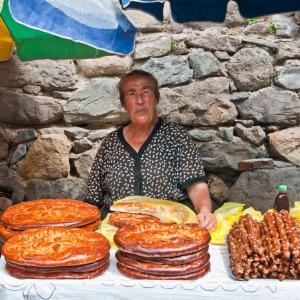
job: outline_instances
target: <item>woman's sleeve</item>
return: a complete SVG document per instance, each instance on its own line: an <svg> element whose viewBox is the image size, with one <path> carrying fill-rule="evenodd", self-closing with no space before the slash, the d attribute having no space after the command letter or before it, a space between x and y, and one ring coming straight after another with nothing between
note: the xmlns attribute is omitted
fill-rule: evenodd
<svg viewBox="0 0 300 300"><path fill-rule="evenodd" d="M183 130L179 133L178 146L178 180L180 189L184 190L191 185L199 181L206 181L206 176L203 163L200 152L195 143L190 136L187 131Z"/></svg>
<svg viewBox="0 0 300 300"><path fill-rule="evenodd" d="M101 178L101 171L103 167L104 153L104 148L102 143L95 158L91 169L87 183L87 188L85 198L85 202L89 202L91 204L97 205L98 207L102 207L103 203L103 192Z"/></svg>

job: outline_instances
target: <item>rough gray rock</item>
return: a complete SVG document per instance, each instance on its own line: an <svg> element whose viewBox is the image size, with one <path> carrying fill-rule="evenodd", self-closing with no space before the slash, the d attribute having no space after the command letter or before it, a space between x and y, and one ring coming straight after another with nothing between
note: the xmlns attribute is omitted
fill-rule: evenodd
<svg viewBox="0 0 300 300"><path fill-rule="evenodd" d="M234 82L237 88L241 91L254 91L270 85L272 83L273 75L273 59L271 55L266 51L262 49L257 47L251 48L244 48L242 49L232 56L227 65L227 68L229 75Z"/></svg>
<svg viewBox="0 0 300 300"><path fill-rule="evenodd" d="M209 142L214 140L218 137L215 136L217 135L215 130L201 130L196 128L191 130L190 129L189 133L192 137L194 139L200 142Z"/></svg>
<svg viewBox="0 0 300 300"><path fill-rule="evenodd" d="M142 67L143 70L148 72L155 76L156 79L158 80L159 86L171 85L175 85L182 84L188 82L192 79L193 75L193 71L189 67L188 63L182 58L177 56L166 56L168 57L154 58L150 58Z"/></svg>
<svg viewBox="0 0 300 300"><path fill-rule="evenodd" d="M15 137L12 142L15 144L19 144L28 142L36 139L38 136L37 132L33 129L23 129L19 131L18 131Z"/></svg>
<svg viewBox="0 0 300 300"><path fill-rule="evenodd" d="M292 90L300 90L300 66L298 67L292 67L282 70L276 78L275 81L277 83L283 87Z"/></svg>
<svg viewBox="0 0 300 300"><path fill-rule="evenodd" d="M38 95L41 91L41 87L39 86L28 84L23 87L23 91L29 94Z"/></svg>
<svg viewBox="0 0 300 300"><path fill-rule="evenodd" d="M254 126L249 128L245 127L241 124L237 123L234 129L237 136L238 136L245 141L249 142L254 145L257 146L259 146L263 144L266 138L266 135L262 127L258 126Z"/></svg>
<svg viewBox="0 0 300 300"><path fill-rule="evenodd" d="M295 38L299 30L299 26L291 20L289 19L273 19L272 22L273 26L274 25L276 32L276 36L280 37Z"/></svg>
<svg viewBox="0 0 300 300"><path fill-rule="evenodd" d="M134 25L137 28L142 32L160 32L164 30L165 26L164 24L163 24L153 16L140 10L126 10L126 15L128 18Z"/></svg>
<svg viewBox="0 0 300 300"><path fill-rule="evenodd" d="M252 120L248 120L236 119L235 122L241 124L246 127L252 127L254 125L254 121Z"/></svg>
<svg viewBox="0 0 300 300"><path fill-rule="evenodd" d="M27 181L26 188L26 199L29 200L41 199L50 198L62 198L73 199L84 200L84 198L86 187L85 181L81 179L77 178L61 178L61 179L50 181L38 179L34 179Z"/></svg>
<svg viewBox="0 0 300 300"><path fill-rule="evenodd" d="M246 34L255 34L264 35L269 34L269 26L272 25L268 22L263 22L259 23L248 25L244 28L243 33Z"/></svg>
<svg viewBox="0 0 300 300"><path fill-rule="evenodd" d="M257 210L265 211L273 207L273 205L276 195L276 187L281 184L286 184L288 187L288 196L291 202L299 201L300 187L300 178L299 176L300 168L294 167L286 168L264 169L243 172L235 184L230 188L229 195L229 201L240 202L245 203L247 207L253 207Z"/></svg>
<svg viewBox="0 0 300 300"><path fill-rule="evenodd" d="M110 128L94 130L95 131L91 131L87 138L91 141L94 142L98 141L102 139L108 134L113 131L116 130L116 127L110 127Z"/></svg>
<svg viewBox="0 0 300 300"><path fill-rule="evenodd" d="M248 37L243 37L242 40L242 42L246 43L253 44L264 47L270 48L274 51L276 51L278 48L277 44L270 40L259 38L261 39Z"/></svg>
<svg viewBox="0 0 300 300"><path fill-rule="evenodd" d="M103 57L94 59L90 59L78 60L77 63L80 70L84 75L89 78L99 76L114 76L121 75L128 71L131 67L133 62L132 58L129 56L124 57L112 56L107 56Z"/></svg>
<svg viewBox="0 0 300 300"><path fill-rule="evenodd" d="M193 69L193 77L199 79L197 78L201 78L205 77L219 74L221 70L219 61L217 59L214 55L209 52L200 52L198 53L193 53L188 56L188 58L191 69Z"/></svg>
<svg viewBox="0 0 300 300"><path fill-rule="evenodd" d="M249 92L237 92L230 95L230 101L238 101L245 100L249 98Z"/></svg>
<svg viewBox="0 0 300 300"><path fill-rule="evenodd" d="M225 29L221 30L216 28L212 29L210 28L195 35L189 35L185 41L187 46L195 48L201 48L213 51L225 51L229 53L234 53L243 46L237 37L228 34L228 33Z"/></svg>
<svg viewBox="0 0 300 300"><path fill-rule="evenodd" d="M6 163L0 163L0 188L3 187L11 192L11 200L15 203L19 202L24 200L25 186L25 184L21 177L20 177L11 169L7 167Z"/></svg>
<svg viewBox="0 0 300 300"><path fill-rule="evenodd" d="M6 129L0 126L0 160L5 159L8 157L9 145L9 138L7 134Z"/></svg>
<svg viewBox="0 0 300 300"><path fill-rule="evenodd" d="M292 40L294 41L289 41L279 42L278 45L277 59L278 61L282 61L288 59L299 59L300 57L300 40Z"/></svg>
<svg viewBox="0 0 300 300"><path fill-rule="evenodd" d="M219 127L217 132L218 136L222 138L224 140L229 142L233 141L234 137L234 127Z"/></svg>
<svg viewBox="0 0 300 300"><path fill-rule="evenodd" d="M73 144L72 151L77 154L82 153L89 150L93 148L93 143L85 137L85 138L82 139L74 142Z"/></svg>
<svg viewBox="0 0 300 300"><path fill-rule="evenodd" d="M174 88L172 89L166 88L160 89L161 97L158 107L158 112L160 116L176 123L187 125L202 126L223 124L234 120L237 115L236 109L232 102L229 101L229 82L227 78L221 77L222 78L215 77L217 78L208 78L202 81L195 81L188 85Z"/></svg>
<svg viewBox="0 0 300 300"><path fill-rule="evenodd" d="M171 52L171 36L166 34L145 34L140 37L138 37L137 42L135 47L134 58L135 59L145 59L151 57L159 57L167 55Z"/></svg>
<svg viewBox="0 0 300 300"><path fill-rule="evenodd" d="M281 158L299 166L300 166L300 127L292 127L286 129L269 134L268 137L271 151L276 158Z"/></svg>
<svg viewBox="0 0 300 300"><path fill-rule="evenodd" d="M11 124L22 125L34 125L49 124L54 123L58 121L62 118L62 109L59 103L52 98L48 97L38 96L34 96L18 93L7 91L9 90L0 89L0 105L2 113L0 115L0 121L6 122Z"/></svg>
<svg viewBox="0 0 300 300"><path fill-rule="evenodd" d="M296 93L288 91L283 91L275 89L270 87L271 88L266 88L254 93L246 100L241 103L236 105L241 118L254 120L257 123L271 125L281 125L290 126L299 122L300 118L300 101L299 97Z"/></svg>
<svg viewBox="0 0 300 300"><path fill-rule="evenodd" d="M215 51L214 53L215 57L216 57L220 60L229 60L230 58L229 54L227 52L223 51Z"/></svg>
<svg viewBox="0 0 300 300"><path fill-rule="evenodd" d="M18 60L17 56L13 56L10 60L0 63L0 86L15 87L22 87L28 84L38 86L43 90L47 91L60 90L73 90L76 82L76 70L73 61L69 60L38 60L27 62L22 62Z"/></svg>
<svg viewBox="0 0 300 300"><path fill-rule="evenodd" d="M87 180L91 169L92 167L93 162L97 152L96 148L92 150L88 151L79 156L80 157L76 160L75 160L74 164L76 171L80 178Z"/></svg>
<svg viewBox="0 0 300 300"><path fill-rule="evenodd" d="M26 145L22 144L18 144L9 161L10 166L11 165L15 164L24 157L25 157L26 153L27 153L27 149Z"/></svg>
<svg viewBox="0 0 300 300"><path fill-rule="evenodd" d="M119 80L115 78L93 78L84 89L76 91L70 98L64 106L64 118L67 123L78 124L124 124L128 119L127 113L121 107L120 101L118 98L118 94L116 86Z"/></svg>
<svg viewBox="0 0 300 300"><path fill-rule="evenodd" d="M79 127L72 127L65 129L65 133L70 139L74 139L77 140L81 139L85 137L89 134L89 130Z"/></svg>
<svg viewBox="0 0 300 300"><path fill-rule="evenodd" d="M268 156L266 149L263 147L259 148L253 147L247 143L243 142L240 139L236 138L231 142L224 142L226 141L219 142L217 141L205 143L199 146L200 152L205 166L208 171L214 173L227 174L235 174L239 170L238 166L238 162L247 159L266 157Z"/></svg>
<svg viewBox="0 0 300 300"><path fill-rule="evenodd" d="M246 19L240 15L238 4L234 1L228 1L226 17L224 21L226 27L233 27L242 26L246 23Z"/></svg>

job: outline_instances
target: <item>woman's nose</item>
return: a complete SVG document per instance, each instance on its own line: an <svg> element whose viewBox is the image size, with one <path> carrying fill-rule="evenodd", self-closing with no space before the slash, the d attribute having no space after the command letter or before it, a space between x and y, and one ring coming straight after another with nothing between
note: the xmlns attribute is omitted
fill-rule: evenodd
<svg viewBox="0 0 300 300"><path fill-rule="evenodd" d="M139 104L143 103L144 102L144 98L143 93L138 93L136 97L136 103Z"/></svg>

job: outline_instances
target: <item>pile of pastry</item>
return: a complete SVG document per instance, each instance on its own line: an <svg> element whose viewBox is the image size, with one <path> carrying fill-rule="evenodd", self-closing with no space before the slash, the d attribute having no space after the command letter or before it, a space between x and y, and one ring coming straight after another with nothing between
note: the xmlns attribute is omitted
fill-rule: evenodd
<svg viewBox="0 0 300 300"><path fill-rule="evenodd" d="M168 224L157 222L149 216L133 216L133 218L140 220L144 218L150 221L138 222L134 225L129 225L131 216L136 214L127 214L125 218L118 222L121 227L114 236L114 240L119 249L116 254L118 270L126 276L136 279L171 280L197 279L205 275L210 269L210 265L208 249L208 244L210 240L210 236L208 231L200 227L199 224ZM114 215L111 219L117 219ZM117 222L113 223L117 226Z"/></svg>
<svg viewBox="0 0 300 300"><path fill-rule="evenodd" d="M282 280L286 278L293 279L300 279L300 229L296 220L290 216L287 211L283 210L280 213L275 211L271 212L267 212L261 222L255 220L248 214L241 217L234 225L230 231L228 236L228 240L230 255L230 266L234 276L238 278L243 278L247 279L256 278L275 278Z"/></svg>
<svg viewBox="0 0 300 300"><path fill-rule="evenodd" d="M109 262L109 253L110 245L107 239L99 233L93 232L100 224L100 211L97 207L78 200L68 199L43 199L24 202L12 206L5 210L1 217L0 232L0 239L5 242L2 248L2 253L6 260L6 269L12 276L20 278L51 278L55 279L70 278L78 279L87 278L92 278L99 275L107 269Z"/></svg>
<svg viewBox="0 0 300 300"><path fill-rule="evenodd" d="M68 199L42 199L36 200L22 202L12 206L5 210L0 219L0 240L4 242L16 234L21 233L25 230L36 228L60 226L68 228L81 228L86 230L93 231L99 226L101 221L100 216L100 210L95 206L78 200Z"/></svg>
<svg viewBox="0 0 300 300"><path fill-rule="evenodd" d="M110 246L108 241L105 237L98 233L76 228L50 227L31 229L27 230L22 233L15 235L5 242L2 249L2 253L5 257L6 261L6 269L10 275L23 279L82 279L93 278L103 273L107 268L109 264L109 252Z"/></svg>

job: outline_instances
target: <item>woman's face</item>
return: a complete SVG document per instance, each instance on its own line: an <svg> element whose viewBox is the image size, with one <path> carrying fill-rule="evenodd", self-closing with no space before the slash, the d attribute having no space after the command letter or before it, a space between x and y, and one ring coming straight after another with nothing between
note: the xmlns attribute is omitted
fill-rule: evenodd
<svg viewBox="0 0 300 300"><path fill-rule="evenodd" d="M128 79L123 86L124 98L124 107L128 113L130 119L133 124L141 126L148 126L156 122L157 117L156 112L157 100L155 96L153 84L152 84L151 80L146 77L137 76L133 76Z"/></svg>

